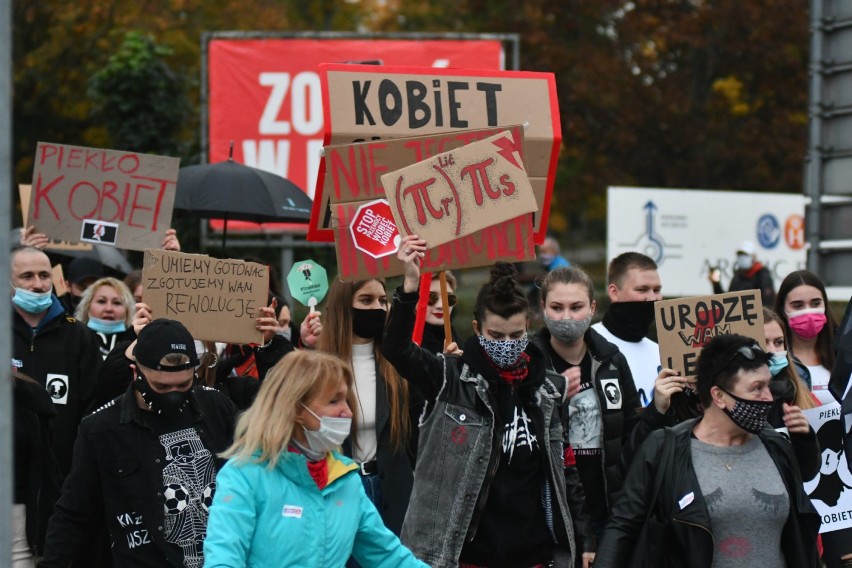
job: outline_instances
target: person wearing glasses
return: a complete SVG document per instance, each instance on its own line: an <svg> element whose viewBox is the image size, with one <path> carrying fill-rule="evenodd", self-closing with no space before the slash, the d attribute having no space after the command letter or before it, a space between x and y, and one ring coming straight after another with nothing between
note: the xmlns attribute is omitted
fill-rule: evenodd
<svg viewBox="0 0 852 568"><path fill-rule="evenodd" d="M445 308L451 315L457 302L457 297L454 293L457 287L457 280L451 271L446 271L446 275L448 294L448 307L443 306L440 290L440 280L434 277L431 283L421 347L435 354L445 352L445 334L443 320ZM451 329L452 336L450 341L458 343L458 338L455 330Z"/></svg>
<svg viewBox="0 0 852 568"><path fill-rule="evenodd" d="M772 404L770 358L753 339L734 334L716 336L703 348L697 363L697 392L704 409L704 415L652 433L636 454L627 476L621 498L616 503L600 544L594 568L630 566L631 559L641 559L644 565L704 567L820 567L816 542L821 520L804 491L802 477L788 438L767 426L767 417ZM811 430L801 411L784 416L790 434L805 434Z"/></svg>

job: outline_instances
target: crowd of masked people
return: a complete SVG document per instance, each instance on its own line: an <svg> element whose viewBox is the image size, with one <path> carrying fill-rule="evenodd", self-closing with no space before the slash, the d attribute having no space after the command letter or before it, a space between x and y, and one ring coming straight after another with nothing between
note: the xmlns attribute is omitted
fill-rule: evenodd
<svg viewBox="0 0 852 568"><path fill-rule="evenodd" d="M457 279L449 272L445 297L436 278L428 293L422 341L414 342L421 290L420 262L429 245L414 234L403 239L396 256L406 269L400 285L389 290L383 280L333 281L323 307L295 326L286 302L274 293L256 318L262 344L235 345L195 340L183 324L163 317L143 302L140 272L117 279L95 260L79 257L65 267L67 296L54 295L46 238L30 230L11 254L14 408L13 567L235 567L239 566L488 568L673 566L694 567L837 567L852 550L849 530L818 535L821 520L802 485L825 469L825 451L837 458L841 439L818 438L802 411L833 400L827 385L834 363L834 321L822 282L807 270L790 273L775 292L771 281L757 288L775 296L764 312L765 344L739 335L718 335L702 348L694 378L661 366L658 345L648 337L663 287L655 262L639 252L624 253L609 262L606 289L610 308L599 318L594 282L578 265L554 263L552 250L532 301L511 264L497 263L476 295L469 327L457 317L448 337L442 320L456 306ZM178 237L170 230L162 247L180 251ZM529 329L534 310L544 317L542 329ZM455 329L461 325L473 332L463 342ZM739 271L754 272L743 259Z"/></svg>

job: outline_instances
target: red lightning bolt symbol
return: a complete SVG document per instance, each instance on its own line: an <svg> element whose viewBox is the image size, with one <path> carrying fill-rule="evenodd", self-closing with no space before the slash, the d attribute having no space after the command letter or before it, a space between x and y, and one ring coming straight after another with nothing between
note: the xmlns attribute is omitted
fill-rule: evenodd
<svg viewBox="0 0 852 568"><path fill-rule="evenodd" d="M515 153L521 154L518 147L510 137L502 137L493 141L493 144L501 149L497 153L503 157L509 162L520 169L523 169L516 159Z"/></svg>

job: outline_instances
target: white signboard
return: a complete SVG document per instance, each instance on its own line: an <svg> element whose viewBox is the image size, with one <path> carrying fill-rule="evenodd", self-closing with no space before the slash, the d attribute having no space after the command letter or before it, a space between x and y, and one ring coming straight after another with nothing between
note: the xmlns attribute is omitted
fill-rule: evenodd
<svg viewBox="0 0 852 568"><path fill-rule="evenodd" d="M840 406L836 401L816 408L803 411L812 427L816 431L821 451L821 460L820 471L814 479L804 483L805 489L822 520L820 532L824 533L852 527L852 475L849 471L843 445Z"/></svg>
<svg viewBox="0 0 852 568"><path fill-rule="evenodd" d="M743 241L751 241L755 248L757 260L771 269L776 290L783 278L792 271L807 267L804 226L805 196L795 194L619 187L609 187L608 192L607 260L629 251L643 252L657 262L663 286L662 293L667 297L705 295L713 292L708 277L711 267L718 267L721 272L721 283L726 292L733 274L737 249Z"/></svg>

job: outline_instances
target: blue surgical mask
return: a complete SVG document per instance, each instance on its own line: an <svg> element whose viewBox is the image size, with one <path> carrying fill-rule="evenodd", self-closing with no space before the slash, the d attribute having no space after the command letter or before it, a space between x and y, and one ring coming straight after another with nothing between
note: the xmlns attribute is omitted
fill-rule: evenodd
<svg viewBox="0 0 852 568"><path fill-rule="evenodd" d="M124 332L127 328L125 321L121 320L107 320L96 318L90 316L86 325L91 329L96 332L107 334L115 334Z"/></svg>
<svg viewBox="0 0 852 568"><path fill-rule="evenodd" d="M15 293L12 299L13 304L27 313L35 315L43 312L52 306L52 291L42 293L34 292L20 288L15 287Z"/></svg>
<svg viewBox="0 0 852 568"><path fill-rule="evenodd" d="M769 363L769 369L773 377L777 375L785 368L787 367L789 363L786 350L785 351L772 353Z"/></svg>

